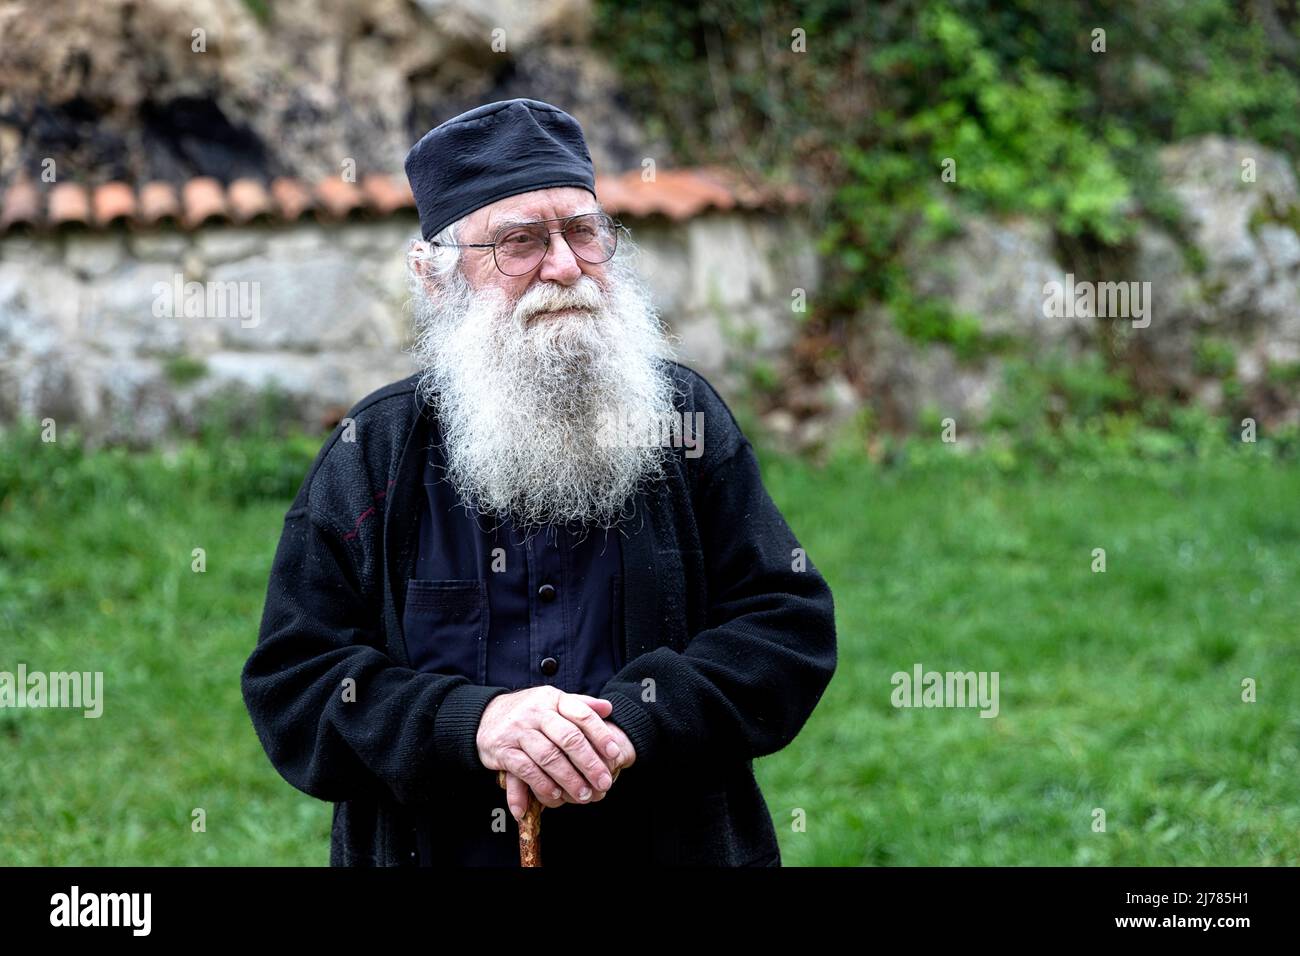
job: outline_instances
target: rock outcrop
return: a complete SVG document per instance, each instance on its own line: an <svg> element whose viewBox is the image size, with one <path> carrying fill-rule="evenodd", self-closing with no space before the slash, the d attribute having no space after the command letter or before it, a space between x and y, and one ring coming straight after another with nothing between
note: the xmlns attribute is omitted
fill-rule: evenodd
<svg viewBox="0 0 1300 956"><path fill-rule="evenodd" d="M339 173L346 162L358 170L400 174L403 156L417 137L442 120L492 99L527 96L556 102L582 121L598 172L634 169L645 155L669 166L668 152L649 143L637 120L618 108L616 77L586 41L593 17L587 0L463 2L454 0L124 0L13 2L0 3L0 181L9 181L20 168L35 176L52 159L61 181L181 181L203 174L227 181L288 175L312 181Z"/></svg>

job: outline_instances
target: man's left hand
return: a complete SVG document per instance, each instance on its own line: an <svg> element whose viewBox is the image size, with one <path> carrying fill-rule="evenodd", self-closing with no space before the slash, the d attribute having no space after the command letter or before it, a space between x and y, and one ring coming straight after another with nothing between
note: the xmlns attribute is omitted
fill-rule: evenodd
<svg viewBox="0 0 1300 956"><path fill-rule="evenodd" d="M631 766L636 761L636 752L633 745L622 729L606 718L606 725L618 744L622 756L617 760L606 759L613 781L617 781L621 769ZM532 791L527 783L512 773L504 771L506 780L506 791L507 803L513 816L518 820L527 804ZM586 695L575 695L585 698L586 702L595 707L598 701L608 706L608 701ZM562 802L572 804L581 804L575 800L565 793ZM599 794L599 799L603 799L607 792Z"/></svg>

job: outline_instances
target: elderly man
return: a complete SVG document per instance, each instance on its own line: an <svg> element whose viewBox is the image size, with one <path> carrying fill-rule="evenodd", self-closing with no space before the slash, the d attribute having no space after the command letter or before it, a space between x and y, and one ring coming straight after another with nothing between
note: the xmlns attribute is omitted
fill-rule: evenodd
<svg viewBox="0 0 1300 956"><path fill-rule="evenodd" d="M241 688L255 728L274 767L296 788L334 804L331 865L519 865L517 825L530 797L543 803L544 865L571 866L612 860L669 865L780 865L773 821L752 772L752 760L789 745L816 706L836 667L832 595L763 487L753 451L724 402L703 378L673 361L655 310L627 260L633 248L596 201L592 164L580 127L570 115L543 102L521 99L485 105L440 124L413 146L406 162L423 233L409 251L420 372L362 398L325 443L289 510L273 564L258 642L244 669Z"/></svg>

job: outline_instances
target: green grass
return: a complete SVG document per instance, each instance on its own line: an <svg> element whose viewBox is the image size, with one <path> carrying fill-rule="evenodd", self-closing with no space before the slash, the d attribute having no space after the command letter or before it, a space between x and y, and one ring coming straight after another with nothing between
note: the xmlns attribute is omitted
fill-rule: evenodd
<svg viewBox="0 0 1300 956"><path fill-rule="evenodd" d="M835 593L841 664L820 706L793 747L756 764L788 865L1243 865L1300 863L1300 698L1300 477L1293 466L1243 455L1231 459L1169 466L1067 469L1053 476L1014 474L956 463L899 471L867 471L849 459L822 473L788 460L768 460L766 483ZM986 720L973 709L893 709L890 676L919 662L928 670L999 671L1000 715ZM1244 676L1257 682L1257 703L1240 701ZM1092 549L1106 548L1106 573L1092 573ZM1092 833L1092 809L1105 810L1106 833ZM792 831L792 808L806 811L806 832Z"/></svg>
<svg viewBox="0 0 1300 956"><path fill-rule="evenodd" d="M895 468L876 468L857 456L839 457L823 468L765 454L768 488L835 592L841 662L819 708L791 748L755 763L789 865L935 864L1295 864L1300 862L1300 640L1300 486L1295 465L1243 452L1219 459L1133 467L1131 462L1008 474L979 461L934 459ZM255 639L279 523L320 439L208 440L163 454L81 453L70 440L44 446L25 430L0 441L0 669L104 671L105 715L94 721L67 710L0 710L0 864L326 865L332 807L292 790L268 764L243 707L237 676ZM973 710L895 710L889 676L918 662L928 669L999 671L1000 715L984 720ZM1240 702L1243 677L1258 681L1258 703ZM1096 547L1107 549L1107 573L1089 570ZM1093 808L1106 812L1106 833L1091 832ZM206 811L206 833L191 832L193 809ZM206 549L206 572L191 571L195 547ZM795 808L807 815L804 833L790 828Z"/></svg>

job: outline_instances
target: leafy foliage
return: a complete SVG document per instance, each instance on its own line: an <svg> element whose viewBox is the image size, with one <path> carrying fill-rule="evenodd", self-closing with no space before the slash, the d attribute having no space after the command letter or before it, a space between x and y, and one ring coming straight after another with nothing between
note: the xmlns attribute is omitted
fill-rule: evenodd
<svg viewBox="0 0 1300 956"><path fill-rule="evenodd" d="M1107 248L1131 237L1139 214L1167 222L1178 213L1156 184L1155 147L1177 138L1211 131L1251 138L1294 155L1300 151L1300 22L1293 5L1265 2L1246 5L1217 0L1044 4L1022 0L899 0L874 5L845 0L754 4L743 0L711 0L685 5L602 0L597 4L598 43L611 54L625 79L626 97L685 162L722 161L777 175L813 177L825 190L821 247L829 282L813 308L826 321L853 318L869 300L910 311L908 277L897 261L903 242L938 238L953 227L952 202L968 209L1039 216L1061 235ZM945 160L954 161L952 182L942 178Z"/></svg>
<svg viewBox="0 0 1300 956"><path fill-rule="evenodd" d="M1094 263L1123 259L1143 218L1186 238L1180 207L1162 184L1156 158L1159 147L1178 138L1213 132L1252 139L1293 156L1300 155L1300 11L1278 0L1247 4L1215 0L1043 4L1026 0L890 0L875 5L843 0L754 4L744 0L708 0L686 5L597 0L598 42L620 69L628 101L683 162L722 162L770 177L800 178L816 185L822 284L804 323L826 342L843 341L849 324L885 315L909 340L950 346L960 360L977 361L992 355L1016 359L1020 343L988 338L978 320L913 287L911 264L956 230L968 213L1031 216L1051 227L1064 260ZM1085 451L1097 444L1155 451L1157 430L1171 427L1174 411L1153 399L1158 379L1133 374L1135 356L1104 347L1085 364L1009 362L1000 406L985 427L1001 432L1006 448L1054 458L1067 447ZM1219 376L1230 411L1245 400L1232 353L1219 342L1204 341L1195 355L1198 373ZM1204 272L1202 253L1184 240L1183 254L1192 272ZM1284 388L1291 370L1279 368L1269 379Z"/></svg>

